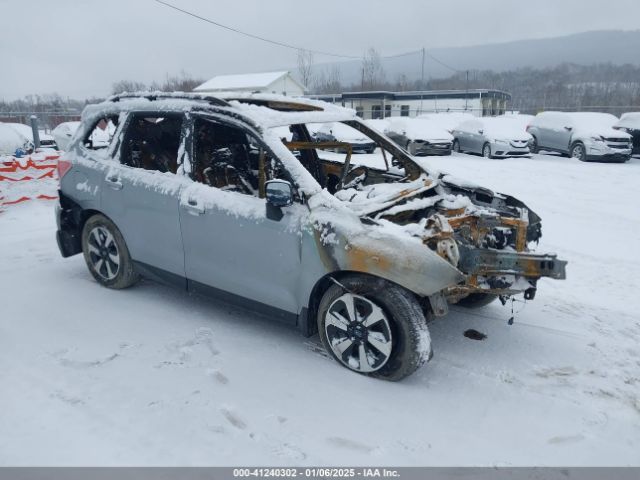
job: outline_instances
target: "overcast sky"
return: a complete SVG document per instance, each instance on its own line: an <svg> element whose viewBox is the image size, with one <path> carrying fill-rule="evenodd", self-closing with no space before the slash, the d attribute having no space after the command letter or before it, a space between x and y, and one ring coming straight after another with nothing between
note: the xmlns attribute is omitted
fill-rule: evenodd
<svg viewBox="0 0 640 480"><path fill-rule="evenodd" d="M267 44L241 36L187 16L150 0L0 0L1 35L0 46L0 99L10 100L32 93L57 93L75 98L109 94L113 82L124 78L148 82L183 70L197 77L207 78L220 74L295 69L296 51ZM533 38L551 37L591 30L640 28L640 0L536 0L532 2L517 0L221 0L165 0L180 7L216 21L261 36L302 47L359 56L371 45L384 55L425 48L476 45ZM316 62L332 61L333 58L316 55Z"/></svg>

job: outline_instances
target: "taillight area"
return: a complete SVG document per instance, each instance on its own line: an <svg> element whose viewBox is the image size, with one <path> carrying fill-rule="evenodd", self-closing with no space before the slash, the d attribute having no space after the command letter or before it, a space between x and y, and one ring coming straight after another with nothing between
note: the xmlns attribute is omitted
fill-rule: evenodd
<svg viewBox="0 0 640 480"><path fill-rule="evenodd" d="M57 163L57 169L59 182L63 178L66 173L71 169L72 165L70 161L62 159L59 159Z"/></svg>

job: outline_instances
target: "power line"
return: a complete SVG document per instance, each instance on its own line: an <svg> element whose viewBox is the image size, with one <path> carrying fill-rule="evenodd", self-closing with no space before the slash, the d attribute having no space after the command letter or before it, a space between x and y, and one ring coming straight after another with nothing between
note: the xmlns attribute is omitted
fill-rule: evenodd
<svg viewBox="0 0 640 480"><path fill-rule="evenodd" d="M460 70L453 67L441 61L435 57L430 53L427 50L426 54L434 61L442 66L451 70L457 73L460 73L464 70Z"/></svg>
<svg viewBox="0 0 640 480"><path fill-rule="evenodd" d="M156 2L180 12L216 26L248 37L286 48L297 50L305 50L317 54L334 57L354 59L359 59L359 56L347 55L317 50L307 49L263 37L246 32L240 30L201 16L180 8L161 0L154 0Z"/></svg>
<svg viewBox="0 0 640 480"><path fill-rule="evenodd" d="M349 55L310 49L270 39L257 35L242 31L236 28L225 25L213 20L201 16L189 11L180 8L162 0L153 0L158 3L195 18L219 27L248 37L282 47L300 51L301 50L321 55L351 59L361 59L360 56ZM416 50L392 55L379 56L381 58L396 58L421 53L422 50Z"/></svg>

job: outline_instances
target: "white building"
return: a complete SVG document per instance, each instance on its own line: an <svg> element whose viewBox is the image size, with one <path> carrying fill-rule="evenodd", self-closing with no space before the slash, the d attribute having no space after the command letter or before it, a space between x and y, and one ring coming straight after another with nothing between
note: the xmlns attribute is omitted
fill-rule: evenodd
<svg viewBox="0 0 640 480"><path fill-rule="evenodd" d="M446 112L467 112L479 116L491 116L503 114L507 107L507 102L511 100L511 94L502 91L486 89L474 89L470 90L454 90L395 92L383 91L361 92L348 92L332 95L315 95L310 97L355 109L363 119L374 119L395 116L405 116L414 117L423 113Z"/></svg>
<svg viewBox="0 0 640 480"><path fill-rule="evenodd" d="M248 92L255 93L273 93L295 97L304 95L305 87L291 76L291 73L287 71L272 72L247 74L221 75L217 76L200 85L194 89L194 92L209 93Z"/></svg>

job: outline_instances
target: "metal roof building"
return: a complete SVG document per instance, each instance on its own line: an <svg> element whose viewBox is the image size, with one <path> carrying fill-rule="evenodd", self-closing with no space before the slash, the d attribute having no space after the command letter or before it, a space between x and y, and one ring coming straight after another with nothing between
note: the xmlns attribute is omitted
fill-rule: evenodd
<svg viewBox="0 0 640 480"><path fill-rule="evenodd" d="M503 114L511 97L509 93L498 90L486 89L471 89L469 90L440 90L399 92L383 91L357 92L346 92L339 94L313 95L309 97L345 106L356 110L360 116L366 119L384 118L394 116L407 116L414 117L423 113L442 112L468 112L478 116L491 116Z"/></svg>

